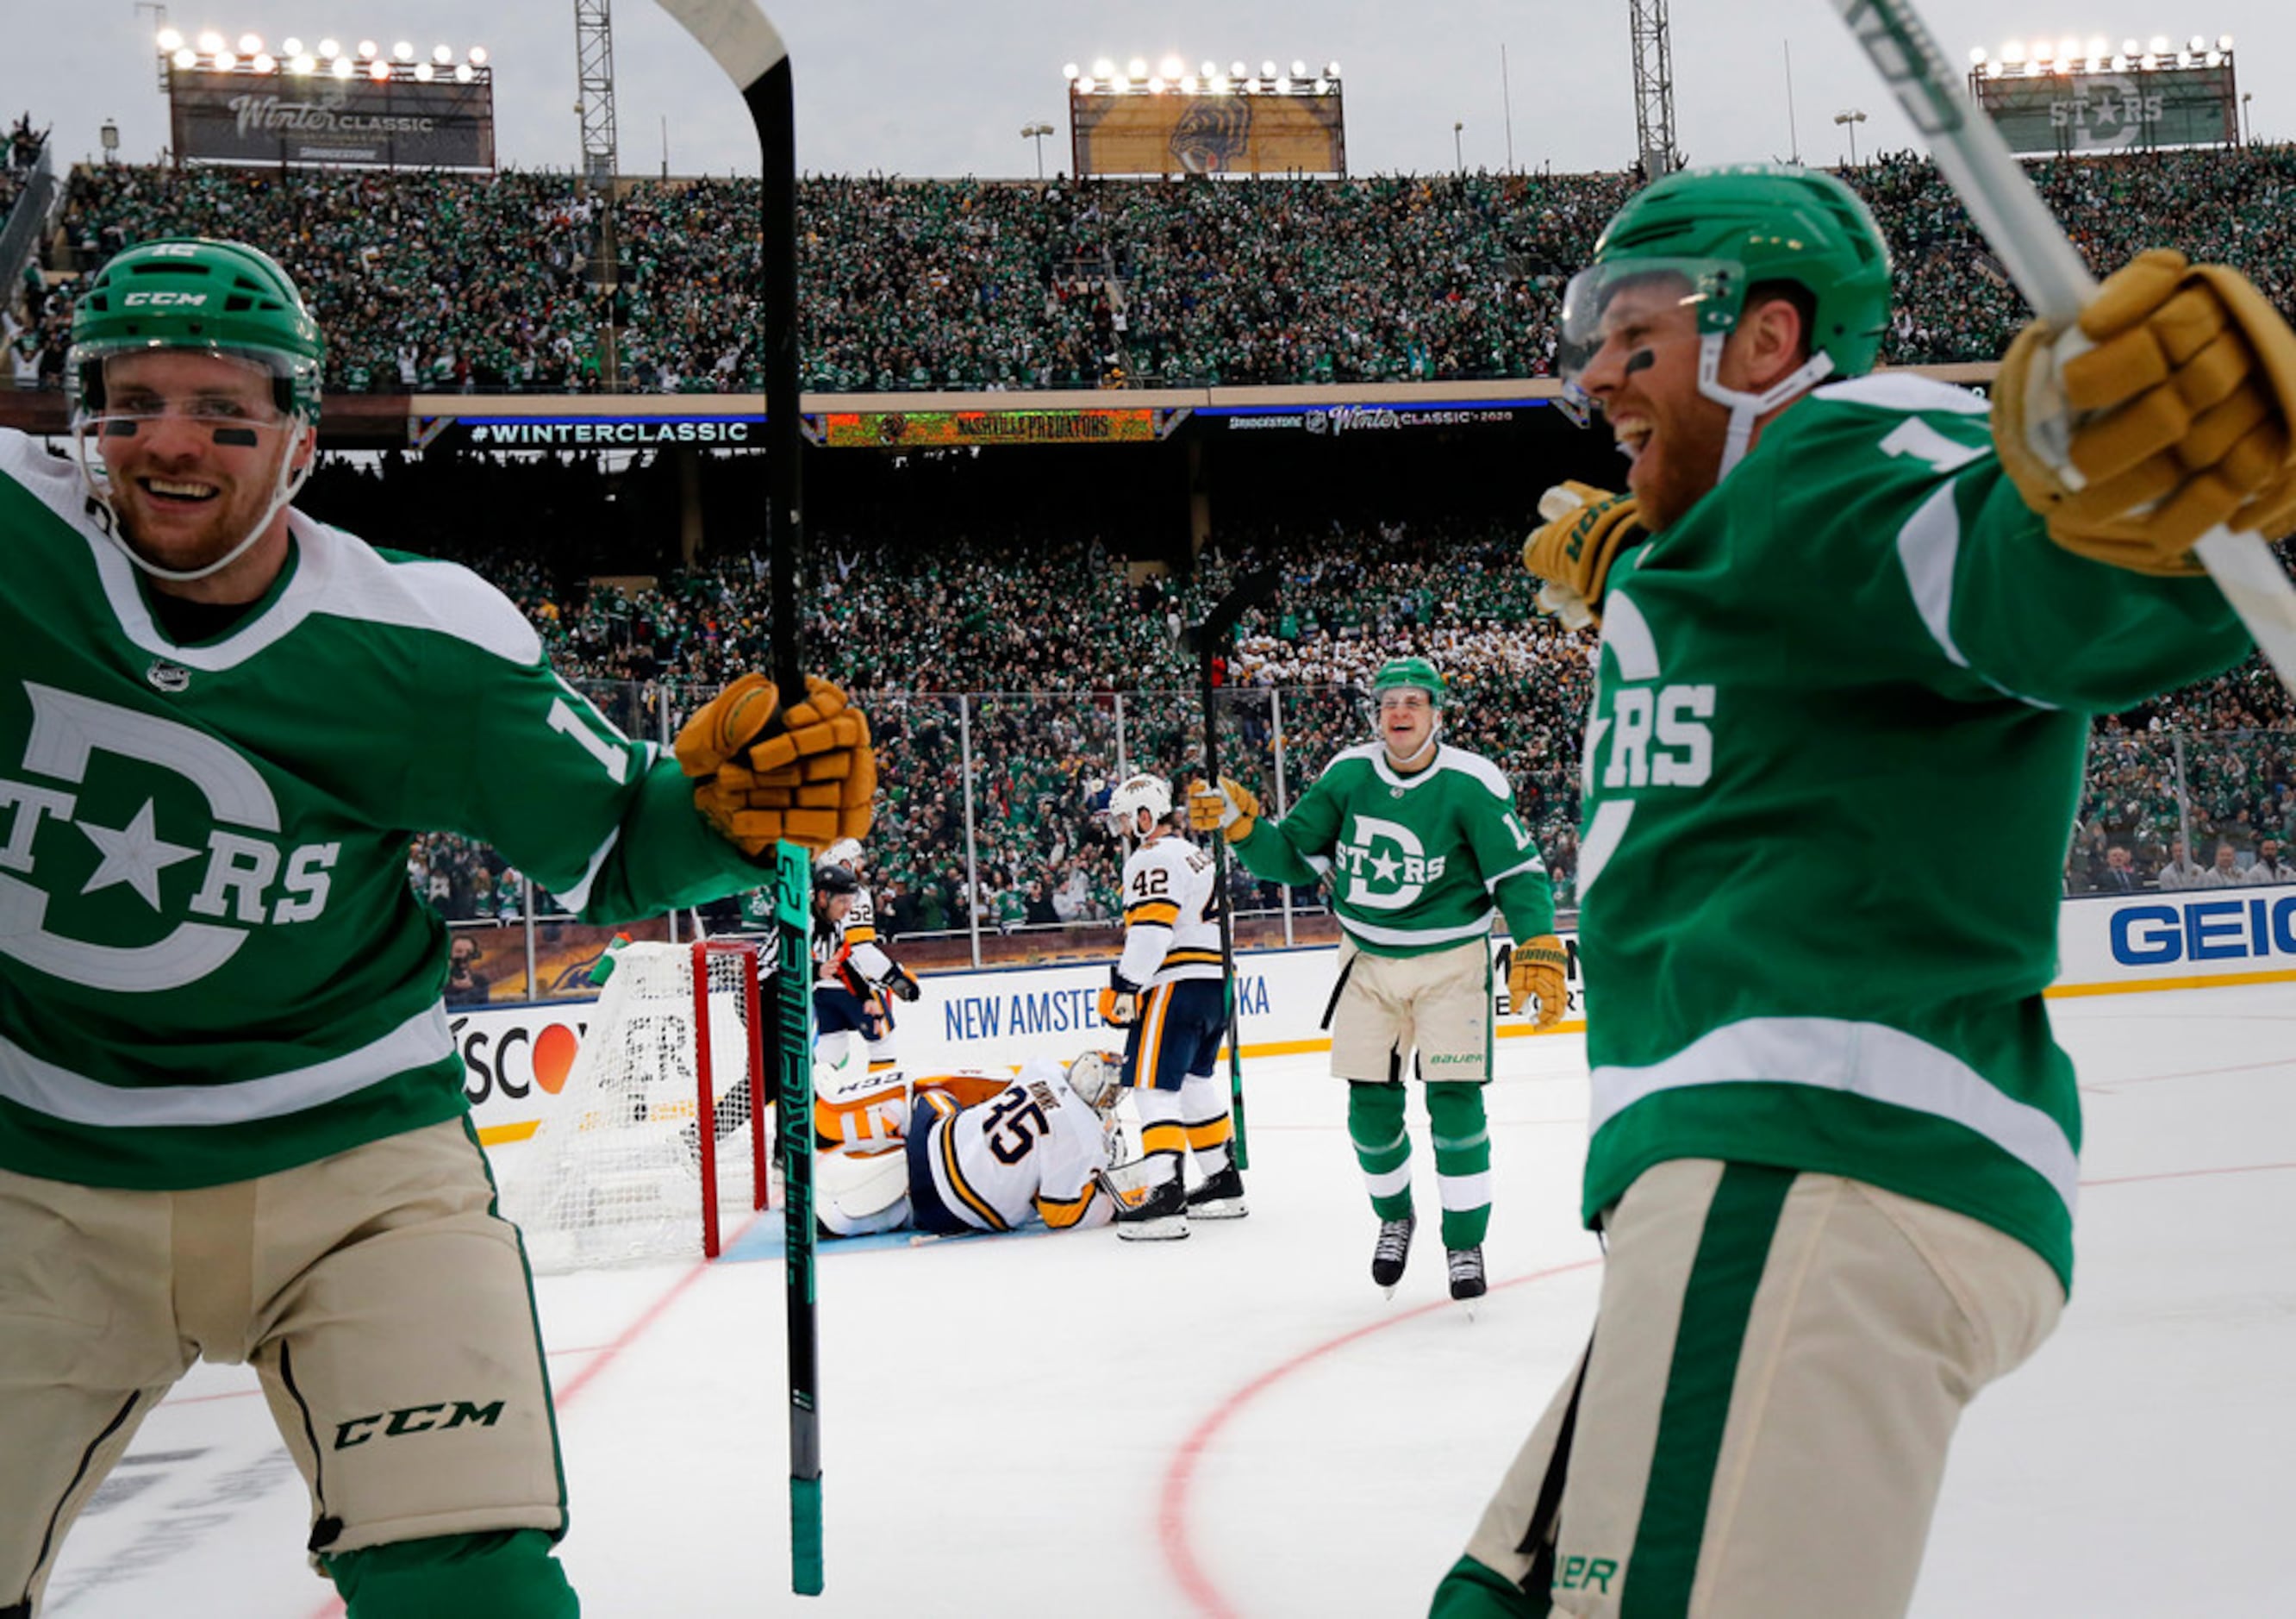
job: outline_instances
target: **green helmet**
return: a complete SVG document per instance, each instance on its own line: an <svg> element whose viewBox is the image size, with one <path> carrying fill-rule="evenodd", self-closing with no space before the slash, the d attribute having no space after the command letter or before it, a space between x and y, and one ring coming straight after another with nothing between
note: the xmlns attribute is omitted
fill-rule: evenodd
<svg viewBox="0 0 2296 1619"><path fill-rule="evenodd" d="M1575 278L1566 294L1562 370L1575 376L1600 345L1600 320L1609 290L1628 276L1665 267L1690 278L1702 334L1734 329L1750 287L1782 281L1801 287L1813 300L1808 345L1829 358L1835 376L1857 376L1873 369L1888 322L1891 283L1888 249L1865 203L1832 174L1785 166L1757 164L1684 170L1663 177L1628 201L1596 242L1594 265Z"/></svg>
<svg viewBox="0 0 2296 1619"><path fill-rule="evenodd" d="M102 363L117 355L160 349L193 349L250 360L268 369L281 411L316 424L320 416L323 340L291 278L272 258L245 244L203 238L169 238L141 242L115 255L91 276L75 305L66 372L67 392L75 413L100 411L103 402Z"/></svg>
<svg viewBox="0 0 2296 1619"><path fill-rule="evenodd" d="M1426 691L1431 706L1439 711L1447 701L1447 689L1443 678L1430 660L1414 656L1391 660L1382 666L1374 677L1371 692L1375 702L1390 689L1415 687Z"/></svg>

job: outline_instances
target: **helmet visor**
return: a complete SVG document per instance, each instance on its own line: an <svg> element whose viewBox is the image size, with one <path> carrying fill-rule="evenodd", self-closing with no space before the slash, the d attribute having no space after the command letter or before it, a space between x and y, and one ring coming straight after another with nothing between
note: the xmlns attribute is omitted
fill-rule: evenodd
<svg viewBox="0 0 2296 1619"><path fill-rule="evenodd" d="M74 398L74 430L101 455L103 443L135 438L170 418L209 431L218 446L252 448L264 442L263 433L290 426L294 419L277 403L278 376L264 357L221 350L208 350L209 357L227 362L229 369L209 367L200 377L161 379L129 372L123 374L106 363L144 350L140 346L84 357L88 369Z"/></svg>
<svg viewBox="0 0 2296 1619"><path fill-rule="evenodd" d="M119 361L148 354L195 354L230 363L259 377L270 411L258 414L264 423L296 416L299 393L316 398L316 364L283 351L209 342L134 338L84 341L72 346L66 374L67 400L77 420L126 414L148 414L163 406L133 397L141 391L122 381ZM197 389L187 398L220 398L226 390Z"/></svg>
<svg viewBox="0 0 2296 1619"><path fill-rule="evenodd" d="M1734 330L1742 308L1747 277L1742 265L1731 259L1636 258L1595 264L1574 275L1565 292L1557 358L1559 374L1572 387L1609 344L1617 344L1624 358L1662 343Z"/></svg>

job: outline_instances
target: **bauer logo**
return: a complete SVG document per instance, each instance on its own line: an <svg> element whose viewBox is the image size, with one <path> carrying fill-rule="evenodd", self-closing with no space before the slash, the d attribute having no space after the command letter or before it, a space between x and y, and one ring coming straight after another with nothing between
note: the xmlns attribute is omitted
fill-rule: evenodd
<svg viewBox="0 0 2296 1619"><path fill-rule="evenodd" d="M2296 892L2274 897L2263 896L2127 907L2115 912L2110 923L2110 949L2115 962L2130 966L2160 966L2180 963L2296 956Z"/></svg>

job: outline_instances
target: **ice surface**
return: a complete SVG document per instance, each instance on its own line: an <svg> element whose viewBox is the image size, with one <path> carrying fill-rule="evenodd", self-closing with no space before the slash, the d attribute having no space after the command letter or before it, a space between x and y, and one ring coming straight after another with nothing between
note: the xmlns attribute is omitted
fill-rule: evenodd
<svg viewBox="0 0 2296 1619"><path fill-rule="evenodd" d="M1581 1041L1570 1036L1505 1040L1491 1100L1497 1201L1488 1251L1494 1286L1475 1322L1447 1300L1419 1109L1421 1247L1392 1302L1367 1277L1374 1224L1343 1134L1343 1096L1317 1056L1256 1060L1248 1069L1250 1216L1168 1245L1122 1245L1106 1231L829 1252L820 1266L827 1592L810 1600L788 1594L781 1268L770 1262L671 1265L546 1279L540 1286L573 1506L564 1557L593 1619L800 1614L913 1619L1391 1618L1417 1615L1588 1328L1600 1254L1574 1217L1587 1105ZM2052 1343L1972 1408L1956 1450L1915 1611L1924 1619L2296 1615L2296 1566L2284 1549L2296 1484L2296 984L2058 1001L2059 1031L2079 1061L2087 1111L2078 1295ZM153 1417L67 1548L45 1612L75 1618L311 1619L340 1610L304 1564L305 1500L245 1370L201 1367Z"/></svg>

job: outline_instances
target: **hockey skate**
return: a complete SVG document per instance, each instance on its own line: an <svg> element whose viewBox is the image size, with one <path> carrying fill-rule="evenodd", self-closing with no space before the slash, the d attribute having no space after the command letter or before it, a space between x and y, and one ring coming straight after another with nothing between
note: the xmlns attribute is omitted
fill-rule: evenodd
<svg viewBox="0 0 2296 1619"><path fill-rule="evenodd" d="M1472 1316L1477 1301L1487 1293L1486 1273L1480 1245L1447 1250L1449 1286L1452 1298L1467 1305Z"/></svg>
<svg viewBox="0 0 2296 1619"><path fill-rule="evenodd" d="M1242 1218L1248 1213L1240 1171L1231 1163L1210 1176L1185 1196L1186 1214L1192 1219L1220 1220Z"/></svg>
<svg viewBox="0 0 2296 1619"><path fill-rule="evenodd" d="M1415 1214L1408 1213L1399 1220L1381 1222L1371 1268L1373 1279L1390 1297L1405 1270L1415 1226Z"/></svg>
<svg viewBox="0 0 2296 1619"><path fill-rule="evenodd" d="M1119 1204L1115 1217L1119 1238L1133 1241L1181 1240L1190 1235L1186 1199L1180 1178L1176 1174L1147 1191L1136 1204Z"/></svg>

